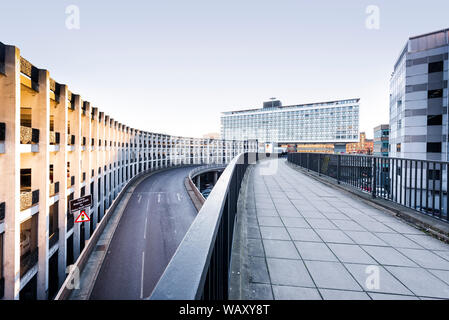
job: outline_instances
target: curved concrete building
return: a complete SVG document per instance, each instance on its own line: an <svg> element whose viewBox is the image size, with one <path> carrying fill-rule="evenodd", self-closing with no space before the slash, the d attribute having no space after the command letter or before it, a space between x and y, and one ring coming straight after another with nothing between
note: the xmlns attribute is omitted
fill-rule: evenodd
<svg viewBox="0 0 449 320"><path fill-rule="evenodd" d="M226 163L242 151L257 151L257 141L229 141L205 138L189 138L150 132L132 128L111 118L77 94L71 92L68 87L53 80L47 70L37 68L21 56L19 48L0 43L0 175L1 179L0 192L0 299L51 299L56 293L66 276L66 267L75 261L101 219L107 214L112 202L129 180L142 172L180 165ZM69 200L92 194L93 203L88 213L92 221L74 225L73 215L68 212Z"/></svg>

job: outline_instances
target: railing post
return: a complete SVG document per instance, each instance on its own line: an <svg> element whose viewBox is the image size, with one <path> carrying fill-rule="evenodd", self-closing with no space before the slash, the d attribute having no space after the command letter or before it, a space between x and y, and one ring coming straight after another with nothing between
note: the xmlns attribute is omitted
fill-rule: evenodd
<svg viewBox="0 0 449 320"><path fill-rule="evenodd" d="M373 165L372 172L371 182L372 194L372 198L376 198L376 186L377 178L376 180L377 172L376 163L376 159L374 156L372 159L372 167Z"/></svg>
<svg viewBox="0 0 449 320"><path fill-rule="evenodd" d="M321 154L318 154L318 175L321 176Z"/></svg>
<svg viewBox="0 0 449 320"><path fill-rule="evenodd" d="M339 153L337 156L337 183L340 184L341 174L341 156Z"/></svg>
<svg viewBox="0 0 449 320"><path fill-rule="evenodd" d="M307 161L306 164L307 170L309 173L310 169L309 171L310 167L310 162L309 158L310 154L308 153L307 152L306 161Z"/></svg>

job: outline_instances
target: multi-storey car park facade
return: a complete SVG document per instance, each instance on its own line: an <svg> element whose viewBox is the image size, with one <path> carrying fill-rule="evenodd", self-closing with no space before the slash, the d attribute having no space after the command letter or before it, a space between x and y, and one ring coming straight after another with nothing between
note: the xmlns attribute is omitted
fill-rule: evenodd
<svg viewBox="0 0 449 320"><path fill-rule="evenodd" d="M69 91L68 87L53 80L47 70L38 69L22 57L18 48L0 43L0 175L1 179L0 192L0 298L7 299L35 298L48 299L53 297L66 277L66 266L73 264L101 219L107 214L112 202L130 179L143 172L177 165L227 163L240 152L257 150L257 141L231 141L180 137L144 131L131 128L109 117L76 94ZM74 223L74 216L68 212L69 201L87 194L92 194L93 204L89 211L91 222Z"/></svg>
<svg viewBox="0 0 449 320"><path fill-rule="evenodd" d="M221 139L239 140L256 139L260 142L293 143L337 143L357 142L359 135L359 99L354 99L286 106L282 106L280 101L266 102L262 108L236 111L222 112L221 119Z"/></svg>
<svg viewBox="0 0 449 320"><path fill-rule="evenodd" d="M447 88L448 74L449 29L409 38L405 46L395 64L390 83L390 156L429 160L437 160L448 161L448 96Z"/></svg>

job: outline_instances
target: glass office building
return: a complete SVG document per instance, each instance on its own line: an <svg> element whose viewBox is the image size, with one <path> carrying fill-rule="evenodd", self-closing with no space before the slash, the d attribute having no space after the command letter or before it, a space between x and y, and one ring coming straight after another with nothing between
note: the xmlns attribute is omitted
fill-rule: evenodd
<svg viewBox="0 0 449 320"><path fill-rule="evenodd" d="M427 34L411 37L407 42L395 64L390 84L390 156L426 160L437 160L448 161L448 104L448 94L447 90L448 72L449 29L446 29Z"/></svg>
<svg viewBox="0 0 449 320"><path fill-rule="evenodd" d="M390 130L388 124L383 124L374 128L374 140L373 155L375 156L379 156L388 157L389 153L389 134Z"/></svg>
<svg viewBox="0 0 449 320"><path fill-rule="evenodd" d="M264 103L262 108L223 112L221 116L221 139L239 140L256 139L260 142L281 143L338 143L357 142L359 135L359 98L354 99L295 105L283 106L279 100Z"/></svg>

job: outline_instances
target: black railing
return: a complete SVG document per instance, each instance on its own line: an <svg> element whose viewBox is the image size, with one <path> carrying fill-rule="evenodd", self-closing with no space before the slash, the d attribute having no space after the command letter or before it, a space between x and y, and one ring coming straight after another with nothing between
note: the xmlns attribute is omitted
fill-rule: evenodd
<svg viewBox="0 0 449 320"><path fill-rule="evenodd" d="M444 220L449 221L448 215L449 201L447 194L449 178L448 162L421 160L400 158L382 157L359 155L348 155L305 153L289 153L288 161L304 168L335 179L339 183L343 183L370 194L374 197L386 199L428 215Z"/></svg>
<svg viewBox="0 0 449 320"><path fill-rule="evenodd" d="M230 270L230 261L235 217L237 210L237 202L242 180L248 165L257 159L257 153L242 153L231 161L222 174L195 219L152 293L150 299L156 300L167 299L194 300L194 299L215 300L227 299Z"/></svg>
<svg viewBox="0 0 449 320"><path fill-rule="evenodd" d="M37 264L38 260L38 249L37 246L34 250L30 251L22 256L20 258L20 275L23 276L33 267Z"/></svg>
<svg viewBox="0 0 449 320"><path fill-rule="evenodd" d="M5 219L6 204L7 203L3 202L1 203L0 204L0 221L1 221Z"/></svg>

